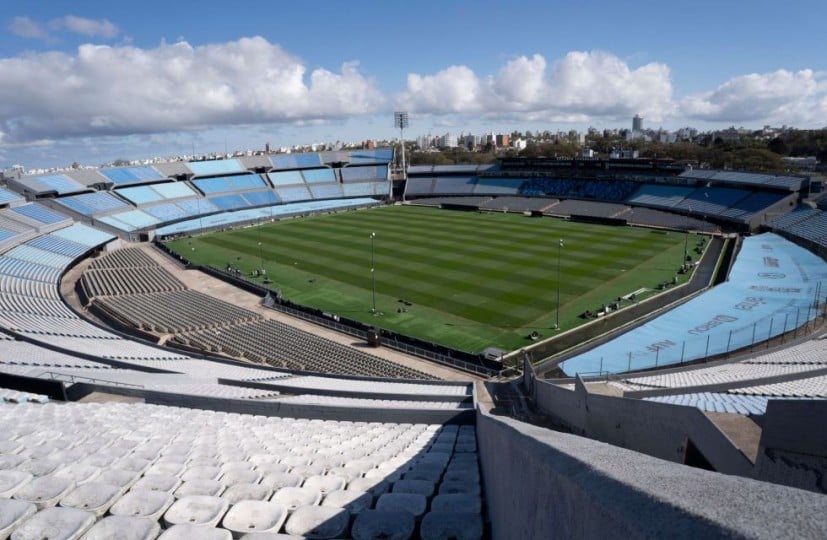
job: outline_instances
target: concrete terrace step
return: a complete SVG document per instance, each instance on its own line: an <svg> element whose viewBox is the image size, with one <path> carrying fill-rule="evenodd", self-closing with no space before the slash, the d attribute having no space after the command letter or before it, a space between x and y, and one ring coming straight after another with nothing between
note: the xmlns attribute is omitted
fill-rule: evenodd
<svg viewBox="0 0 827 540"><path fill-rule="evenodd" d="M742 451L747 458L754 464L757 458L762 430L761 427L748 417L744 415L724 413L706 412L705 414L720 430L724 432L737 448Z"/></svg>

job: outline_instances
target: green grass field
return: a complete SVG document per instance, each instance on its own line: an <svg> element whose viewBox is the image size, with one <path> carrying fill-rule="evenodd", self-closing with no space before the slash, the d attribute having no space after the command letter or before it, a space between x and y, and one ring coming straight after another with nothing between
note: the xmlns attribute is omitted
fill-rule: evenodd
<svg viewBox="0 0 827 540"><path fill-rule="evenodd" d="M557 314L558 238L564 241L560 263L560 326L563 331L584 322L578 315L641 288L654 289L659 282L672 279L681 263L686 235L638 228L604 226L547 218L531 218L516 214L461 212L409 206L394 206L294 219L174 241L168 246L196 263L224 268L230 262L248 275L263 264L275 288L291 301L476 354L491 345L511 351L531 343L525 336L536 330L543 338L553 335ZM370 232L375 232L375 274L377 315L371 314L372 298ZM400 300L411 302L407 308Z"/></svg>

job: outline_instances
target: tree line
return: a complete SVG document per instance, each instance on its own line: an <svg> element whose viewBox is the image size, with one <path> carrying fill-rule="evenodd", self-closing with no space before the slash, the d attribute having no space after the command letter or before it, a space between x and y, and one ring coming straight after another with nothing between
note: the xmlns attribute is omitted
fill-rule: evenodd
<svg viewBox="0 0 827 540"><path fill-rule="evenodd" d="M427 164L442 165L492 162L501 157L549 157L572 158L581 156L584 148L589 148L602 158L607 158L613 149L637 150L640 158L663 159L689 163L697 167L774 172L788 171L790 167L781 160L785 157L798 157L815 156L822 164L827 163L827 129L817 130L787 130L768 140L760 136L757 132L743 135L736 140L724 140L711 134L703 134L693 141L666 143L650 140L639 139L628 141L620 135L587 134L584 143L565 137L557 140L529 139L525 148L519 151L514 148L497 149L491 145L472 150L462 147L423 151L411 146L409 164L414 165Z"/></svg>

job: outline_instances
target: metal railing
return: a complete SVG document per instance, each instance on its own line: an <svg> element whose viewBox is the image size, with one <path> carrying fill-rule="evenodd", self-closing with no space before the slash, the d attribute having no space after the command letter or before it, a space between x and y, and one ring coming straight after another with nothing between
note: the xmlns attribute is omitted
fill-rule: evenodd
<svg viewBox="0 0 827 540"><path fill-rule="evenodd" d="M144 388L143 385L118 381L109 380L63 373L49 371L41 373L41 376L48 376L47 379L64 382L77 383L89 383L93 384L102 383L108 385L140 388Z"/></svg>
<svg viewBox="0 0 827 540"><path fill-rule="evenodd" d="M816 330L827 320L827 302L819 302L818 304L797 310L794 318L788 313L781 317L771 317L768 324L758 331L759 322L755 322L737 331L747 336L745 340L733 340L735 333L731 331L713 333L693 341L667 342L680 350L680 357L674 356L663 362L659 347L647 357L640 352L625 351L606 358L607 362L618 357L625 359L619 370L604 369L604 357L600 357L598 369L593 371L577 371L575 375L592 379L620 380L636 372L650 370L679 368L691 364L700 364L712 361L726 360L760 353L762 349L766 350L773 346L782 346L788 342L794 342ZM685 352L690 348L698 353L691 356Z"/></svg>

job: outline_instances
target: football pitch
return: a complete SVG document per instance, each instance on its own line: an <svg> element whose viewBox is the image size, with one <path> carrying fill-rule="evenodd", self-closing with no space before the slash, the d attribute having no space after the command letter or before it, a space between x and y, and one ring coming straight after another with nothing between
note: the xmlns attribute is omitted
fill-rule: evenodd
<svg viewBox="0 0 827 540"><path fill-rule="evenodd" d="M263 277L253 277L254 270L264 267L272 290L280 290L286 300L464 351L477 353L490 346L511 351L531 343L527 336L536 331L542 339L555 335L558 316L558 292L560 330L567 330L586 321L578 316L586 310L594 311L624 295L644 289L654 290L660 282L674 279L682 260L686 234L638 228L600 225L549 218L534 218L516 214L464 212L412 206L390 206L355 211L298 218L173 241L168 246L194 263L226 268L229 263L241 270L249 280L263 282ZM371 313L374 302L374 283L376 314Z"/></svg>

